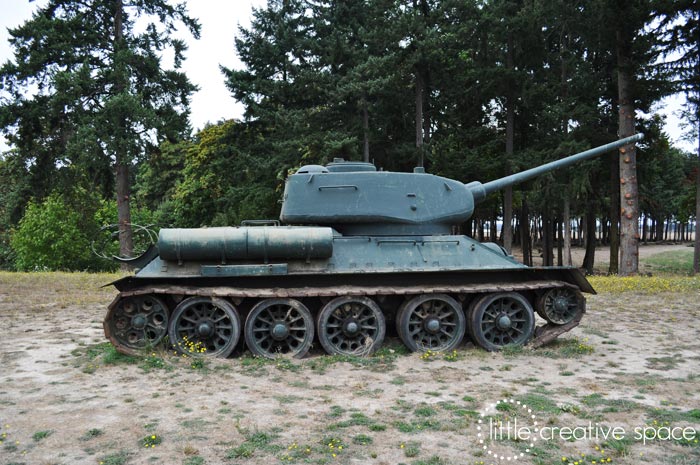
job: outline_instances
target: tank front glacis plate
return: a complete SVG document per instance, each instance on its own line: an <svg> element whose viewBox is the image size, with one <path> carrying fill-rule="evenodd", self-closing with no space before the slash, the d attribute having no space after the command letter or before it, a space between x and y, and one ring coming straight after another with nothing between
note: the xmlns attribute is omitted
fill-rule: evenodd
<svg viewBox="0 0 700 465"><path fill-rule="evenodd" d="M203 266L211 273L211 267L220 265L230 271L229 276L258 276L262 274L335 274L457 271L468 270L488 270L526 268L524 265L507 256L496 248L488 247L466 236L397 236L391 237L349 236L335 236L333 240L333 255L327 259L291 260L249 261L228 261L224 263L185 261L181 264L157 258L137 274L138 277L158 278L181 277L198 277L203 275ZM284 273L281 268L271 265L285 264Z"/></svg>

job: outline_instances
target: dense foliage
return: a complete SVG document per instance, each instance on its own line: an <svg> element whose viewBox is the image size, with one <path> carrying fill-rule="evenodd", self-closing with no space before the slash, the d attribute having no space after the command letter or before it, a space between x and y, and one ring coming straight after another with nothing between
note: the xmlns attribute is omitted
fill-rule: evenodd
<svg viewBox="0 0 700 465"><path fill-rule="evenodd" d="M11 239L11 245L16 255L15 264L18 270L22 270L93 269L100 265L95 263L98 259L91 253L89 233L96 233L95 228L86 228L84 222L86 217L85 212L75 208L67 203L60 194L51 194L41 203L29 202L24 215Z"/></svg>
<svg viewBox="0 0 700 465"><path fill-rule="evenodd" d="M41 199L56 189L64 191L77 184L87 189L97 187L99 193L106 198L116 195L120 223L124 232L120 237L121 253L131 254L129 168L145 157L163 140L184 137L189 132L187 119L190 94L195 88L178 68L184 58L185 42L172 36L177 24L182 24L197 38L199 34L199 23L188 16L184 5L171 6L166 0L144 0L132 4L119 0L93 0L88 2L65 0L51 0L23 24L9 31L15 57L0 67L1 96L0 105L0 126L15 150L7 156L21 160L26 166L33 193ZM162 62L165 49L173 54L173 69L167 69Z"/></svg>
<svg viewBox="0 0 700 465"><path fill-rule="evenodd" d="M185 118L191 85L179 71L161 71L161 50L174 49L177 63L185 47L168 35L176 21L182 22L197 35L196 21L163 0L143 2L143 13L163 13L163 25L156 21L144 36L133 32L133 13L125 19L125 47L115 54L112 23L104 15L103 27L77 31L87 11L112 12L118 1L71 2L54 0L49 8L13 32L16 62L5 64L0 117L16 149L0 159L0 172L9 180L0 187L0 260L27 268L7 245L10 231L31 208L36 210L51 192L66 193L70 185L98 186L98 198L113 198L112 170L122 158L134 185L130 198L149 211L149 219L161 226L207 226L239 224L243 219L276 217L286 174L305 164L323 164L337 157L372 160L384 170L406 170L423 163L429 172L465 181L492 179L616 139L619 129L620 79L627 79L629 104L637 111L635 130L647 133L636 162L639 191L638 209L645 225L639 232L642 241L667 238L669 223L688 223L694 215L694 167L689 155L672 147L651 109L664 95L693 88L692 71L698 64L697 49L683 25L697 28L696 1L635 0L631 2L508 0L367 0L359 3L330 0L269 0L266 7L256 10L250 28L240 28L234 49L245 65L243 69L223 69L223 77L233 96L245 105L244 121L221 121L188 138ZM616 153L517 187L511 196L495 196L479 206L473 219L460 227L466 233L493 240L497 222L513 211L514 241L526 248L534 240L542 244L544 262L551 264L562 224L576 224L574 238L595 245L594 228L600 241L614 242L618 236L620 175ZM37 95L25 97L21 83L42 70L50 70ZM30 40L42 28L79 39L93 48L48 35L56 45ZM683 61L668 67L658 66L660 55L678 49L687 52ZM72 59L43 68L51 54ZM121 68L129 79L115 81ZM126 125L109 125L117 115ZM126 148L123 157L115 151L121 144ZM121 93L114 82L128 83ZM62 268L86 267L77 263Z"/></svg>

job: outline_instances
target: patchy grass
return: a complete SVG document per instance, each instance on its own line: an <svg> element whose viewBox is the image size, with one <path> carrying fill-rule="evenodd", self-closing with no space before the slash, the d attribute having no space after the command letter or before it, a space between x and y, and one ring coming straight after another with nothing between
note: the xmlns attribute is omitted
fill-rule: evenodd
<svg viewBox="0 0 700 465"><path fill-rule="evenodd" d="M98 463L101 465L125 465L131 456L131 454L127 451L119 451L121 452L114 453L100 457Z"/></svg>
<svg viewBox="0 0 700 465"><path fill-rule="evenodd" d="M408 458L412 458L416 457L420 454L421 448L421 443L416 441L409 441L409 442L401 444L403 449L404 455Z"/></svg>
<svg viewBox="0 0 700 465"><path fill-rule="evenodd" d="M226 452L226 458L230 460L235 459L241 459L253 457L257 450L261 450L270 453L275 453L282 449L282 447L271 443L278 436L275 434L262 431L253 431L242 428L238 429L244 436L246 438L244 442L237 446L230 449Z"/></svg>
<svg viewBox="0 0 700 465"><path fill-rule="evenodd" d="M43 431L39 431L35 432L32 436L32 439L36 442L38 442L48 437L53 434L53 430L41 430Z"/></svg>
<svg viewBox="0 0 700 465"><path fill-rule="evenodd" d="M204 465L205 463L204 458L203 458L199 456L192 456L187 458L183 461L183 465Z"/></svg>
<svg viewBox="0 0 700 465"><path fill-rule="evenodd" d="M376 423L364 414L360 412L353 412L350 416L350 418L327 426L329 430L334 430L340 428L347 428L355 426L366 426L370 427Z"/></svg>
<svg viewBox="0 0 700 465"><path fill-rule="evenodd" d="M352 442L355 444L362 445L369 445L373 443L373 439L371 436L364 434L358 434L352 438Z"/></svg>
<svg viewBox="0 0 700 465"><path fill-rule="evenodd" d="M83 441L88 441L95 438L102 436L104 434L103 430L95 428L94 428L87 431L86 432L80 439Z"/></svg>
<svg viewBox="0 0 700 465"><path fill-rule="evenodd" d="M122 354L118 352L112 344L108 342L105 342L84 347L80 347L72 351L72 355L76 357L75 366L80 367L82 372L91 374L98 370L103 365L138 364L142 358Z"/></svg>
<svg viewBox="0 0 700 465"><path fill-rule="evenodd" d="M650 357L646 359L646 366L651 369L665 371L670 370L676 368L679 364L685 362L681 358L677 356L672 357Z"/></svg>
<svg viewBox="0 0 700 465"><path fill-rule="evenodd" d="M588 344L588 339L586 338L582 339L563 336L540 348L533 350L531 353L542 356L553 358L579 358L592 353L596 350L592 345Z"/></svg>
<svg viewBox="0 0 700 465"><path fill-rule="evenodd" d="M51 300L59 309L78 303L82 305L98 305L114 296L113 288L102 286L125 276L121 273L49 272L12 272L0 271L0 289L12 295L36 295L37 289L41 290L41 295L44 300ZM45 306L38 304L30 304L25 310L45 310ZM77 294L75 289L85 289L90 291Z"/></svg>
<svg viewBox="0 0 700 465"><path fill-rule="evenodd" d="M412 461L412 465L446 465L448 464L447 460L444 459L436 455L434 455L429 458L424 460L420 460L413 462Z"/></svg>
<svg viewBox="0 0 700 465"><path fill-rule="evenodd" d="M376 353L369 356L335 355L326 355L319 357L315 357L303 363L303 366L309 368L315 372L323 374L331 367L341 363L347 363L357 367L366 368L375 371L385 372L393 369L395 361L399 355L403 355L398 351L390 351L390 349L379 349Z"/></svg>
<svg viewBox="0 0 700 465"><path fill-rule="evenodd" d="M688 275L692 274L693 256L693 248L688 248L683 250L675 250L658 253L646 258L640 259L640 265L649 271L656 272L683 274Z"/></svg>
<svg viewBox="0 0 700 465"><path fill-rule="evenodd" d="M700 277L694 277L671 275L673 276L631 276L627 277L615 276L591 276L587 278L599 294L608 293L617 294L621 293L634 292L644 294L651 294L671 292L692 292L700 290Z"/></svg>

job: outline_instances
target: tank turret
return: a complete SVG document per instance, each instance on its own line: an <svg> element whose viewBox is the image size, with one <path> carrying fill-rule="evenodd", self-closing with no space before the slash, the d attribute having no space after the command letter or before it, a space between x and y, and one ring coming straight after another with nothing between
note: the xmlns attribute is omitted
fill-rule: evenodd
<svg viewBox="0 0 700 465"><path fill-rule="evenodd" d="M467 221L472 215L476 204L482 201L491 193L528 180L547 172L566 167L642 139L644 135L638 134L518 173L485 183L475 182L464 183L443 177L427 174L421 168L411 173L402 173L378 171L369 163L335 161L326 167L314 165L303 167L287 181L280 218L283 223L303 225L328 225L347 235L404 235L449 234L451 226Z"/></svg>

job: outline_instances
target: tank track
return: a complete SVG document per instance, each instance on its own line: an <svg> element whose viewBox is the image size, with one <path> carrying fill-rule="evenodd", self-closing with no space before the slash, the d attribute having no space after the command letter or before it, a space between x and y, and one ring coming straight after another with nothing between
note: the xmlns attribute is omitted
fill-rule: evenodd
<svg viewBox="0 0 700 465"><path fill-rule="evenodd" d="M299 309L292 303L314 299L325 303L338 301L336 308L356 303L372 308L397 322L397 333L410 350L424 350L436 342L405 335L417 327L414 319L419 318L420 330L431 337L429 324L419 314L433 295L441 302L460 307L447 320L456 318L455 323L477 345L489 350L499 350L502 346L474 328L487 319L488 309L505 303L516 309L527 305L524 300L547 322L530 329L531 335L523 342L534 348L544 345L578 326L585 311L585 301L576 285L560 280L537 280L512 283L485 283L373 286L344 285L309 287L275 287L191 286L168 283L151 283L122 290L111 303L104 324L105 334L118 351L127 354L136 354L140 349L127 341L115 322L125 311L126 301L145 306L144 299L150 299L149 311L153 311L142 320L131 318L130 327L152 326L154 332L147 339L159 340L168 333L172 345L182 351L183 345L191 344L196 337L173 341L173 315L180 317L182 301L202 305L210 301L224 313L236 314L229 319L239 334L244 332L239 318L258 311L262 302L282 305L301 319L310 320L311 335L298 333L304 340L300 347L287 347L293 354L304 355L314 340L314 328L322 345L329 353L368 354L378 348L384 336L384 328L371 334L373 346L363 352L362 343L328 340L326 327L333 327L333 315L328 321L320 310L312 314L301 303ZM261 347L252 339L255 329L245 329L246 345L256 355L270 356L270 348ZM558 321L551 311L562 297L574 311L566 320ZM228 356L234 347L221 348L215 345L208 348L207 355ZM458 341L441 343L438 339L437 350L452 349L461 342L461 334ZM399 305L384 305L384 301L393 298L393 302L404 301ZM493 296L503 299L491 304ZM274 328L270 327L270 334L274 334ZM233 347L239 343L237 337ZM500 320L493 324L498 327Z"/></svg>

